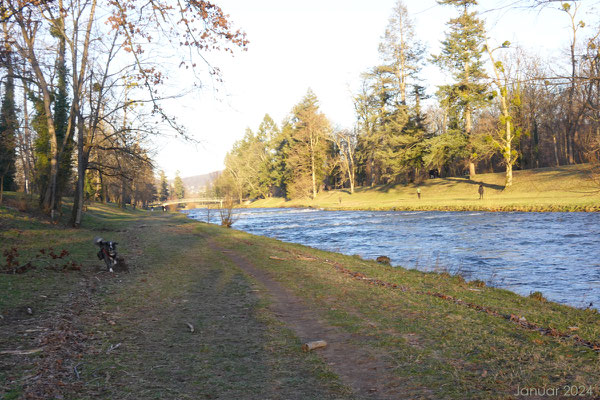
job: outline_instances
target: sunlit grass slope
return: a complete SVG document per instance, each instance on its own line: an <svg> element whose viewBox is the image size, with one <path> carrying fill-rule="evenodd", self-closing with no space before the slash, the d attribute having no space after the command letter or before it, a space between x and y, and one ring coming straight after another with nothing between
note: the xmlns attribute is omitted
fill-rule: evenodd
<svg viewBox="0 0 600 400"><path fill-rule="evenodd" d="M259 200L251 203L250 207L317 207L331 209L387 209L410 210L478 210L501 211L600 211L600 187L591 179L588 165L579 165L519 171L515 171L513 187L504 189L505 177L503 173L480 174L470 180L466 178L456 177L430 179L418 184L388 186L358 187L353 195L346 189L320 192L315 199L299 199L288 201L281 198L274 198ZM478 187L483 183L485 192L483 200L479 200ZM421 200L417 198L417 187L421 188Z"/></svg>

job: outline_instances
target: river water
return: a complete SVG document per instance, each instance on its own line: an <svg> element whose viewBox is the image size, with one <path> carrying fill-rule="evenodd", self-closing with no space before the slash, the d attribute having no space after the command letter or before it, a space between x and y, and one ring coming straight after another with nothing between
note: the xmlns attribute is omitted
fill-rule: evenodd
<svg viewBox="0 0 600 400"><path fill-rule="evenodd" d="M600 308L600 213L553 213L433 212L371 211L327 211L311 209L242 209L233 228L258 235L262 235L326 250L373 259L381 255L389 256L393 265L428 271L446 271L463 275L467 280L480 279L493 286L509 289L524 296L537 290L550 300L578 307L585 307L592 303L594 308ZM185 211L192 218L206 222L206 211L202 209ZM212 222L219 218L213 209L211 213Z"/></svg>

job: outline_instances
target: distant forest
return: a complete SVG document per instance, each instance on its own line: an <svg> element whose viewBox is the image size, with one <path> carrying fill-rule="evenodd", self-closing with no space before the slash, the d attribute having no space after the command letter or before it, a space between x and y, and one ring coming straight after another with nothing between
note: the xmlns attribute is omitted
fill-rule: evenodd
<svg viewBox="0 0 600 400"><path fill-rule="evenodd" d="M347 188L352 193L355 187L417 182L433 177L464 176L474 177L477 173L506 171L506 188L512 184L513 169L528 169L598 161L600 145L600 18L586 23L596 27L595 33L586 37L582 34L586 22L580 20L580 2L533 2L538 6L559 6L569 27L569 43L560 62L545 60L498 38L488 38L483 20L474 9L476 0L439 0L454 16L449 19L439 54L430 54L415 34L413 22L403 2L399 0L393 9L379 47L380 63L363 73L360 88L353 98L357 124L347 128L332 127L326 115L320 111L318 98L311 90L293 107L288 117L278 125L267 113L257 130L247 129L245 136L234 145L225 160L226 169L219 179L216 188L220 195L229 194L239 200L283 196L288 198L315 197L320 190ZM437 88L433 99L427 99L422 82L422 68L431 62L453 79Z"/></svg>

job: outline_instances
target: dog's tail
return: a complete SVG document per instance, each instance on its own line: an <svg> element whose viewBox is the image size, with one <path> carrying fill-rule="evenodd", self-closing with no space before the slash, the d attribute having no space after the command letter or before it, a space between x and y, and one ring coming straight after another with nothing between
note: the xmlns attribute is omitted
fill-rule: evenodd
<svg viewBox="0 0 600 400"><path fill-rule="evenodd" d="M100 237L95 237L94 240L94 244L100 246L102 245L103 241L104 240Z"/></svg>

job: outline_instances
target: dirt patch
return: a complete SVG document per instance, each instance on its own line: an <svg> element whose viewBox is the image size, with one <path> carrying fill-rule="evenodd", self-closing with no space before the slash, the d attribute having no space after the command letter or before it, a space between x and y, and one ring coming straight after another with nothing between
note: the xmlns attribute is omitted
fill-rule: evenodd
<svg viewBox="0 0 600 400"><path fill-rule="evenodd" d="M405 398L403 391L403 382L397 377L389 373L394 366L385 359L385 355L379 354L369 346L361 346L357 343L364 339L359 336L344 332L320 319L314 310L310 309L306 303L270 277L268 273L258 268L249 261L233 250L225 250L212 241L208 241L209 246L215 251L219 251L245 272L261 283L272 297L273 302L271 307L276 316L280 319L304 342L315 340L325 340L328 344L325 348L317 350L321 357L340 378L344 384L350 387L360 397L379 399L398 399Z"/></svg>

